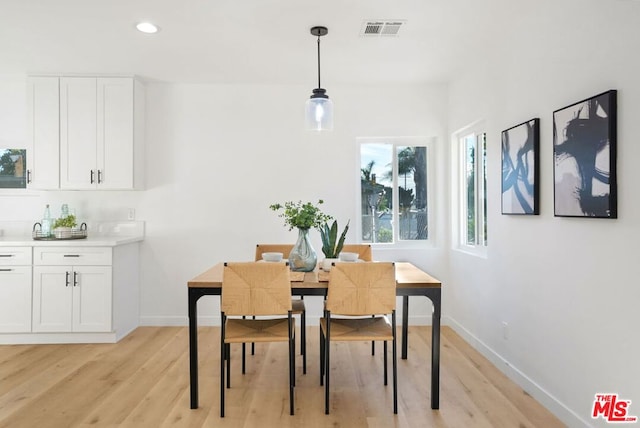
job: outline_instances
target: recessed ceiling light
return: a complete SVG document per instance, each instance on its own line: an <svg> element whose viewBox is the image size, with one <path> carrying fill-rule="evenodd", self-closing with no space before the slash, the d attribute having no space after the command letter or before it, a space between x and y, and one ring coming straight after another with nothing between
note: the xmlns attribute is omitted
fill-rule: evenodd
<svg viewBox="0 0 640 428"><path fill-rule="evenodd" d="M136 28L140 31L144 33L152 34L157 32L159 31L159 27L149 22L141 22L137 24L136 23Z"/></svg>

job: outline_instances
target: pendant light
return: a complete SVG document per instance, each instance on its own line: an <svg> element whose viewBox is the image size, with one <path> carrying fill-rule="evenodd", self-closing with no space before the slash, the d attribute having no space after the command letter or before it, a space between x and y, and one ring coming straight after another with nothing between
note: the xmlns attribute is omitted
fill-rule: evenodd
<svg viewBox="0 0 640 428"><path fill-rule="evenodd" d="M329 131L333 129L333 107L332 102L326 93L326 90L321 87L320 78L320 37L328 34L328 28L321 26L313 26L310 31L312 35L317 36L318 73L318 87L313 89L313 93L310 98L306 103L306 112L305 114L306 128L310 130L321 131Z"/></svg>

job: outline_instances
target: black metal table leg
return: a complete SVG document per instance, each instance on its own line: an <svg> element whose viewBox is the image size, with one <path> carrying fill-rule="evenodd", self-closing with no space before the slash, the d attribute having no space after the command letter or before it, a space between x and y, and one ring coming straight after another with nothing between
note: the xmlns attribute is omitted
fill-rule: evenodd
<svg viewBox="0 0 640 428"><path fill-rule="evenodd" d="M439 389L440 367L440 339L441 305L441 295L438 289L438 293L434 296L430 297L433 303L432 326L432 360L431 375L432 379L431 402L431 409L439 409Z"/></svg>
<svg viewBox="0 0 640 428"><path fill-rule="evenodd" d="M189 347L190 369L190 408L194 409L198 408L198 358L197 335L197 301L201 295L194 289L188 289L188 303L189 325Z"/></svg>
<svg viewBox="0 0 640 428"><path fill-rule="evenodd" d="M401 359L407 359L408 349L408 328L409 296L404 295L403 298L403 303L402 326L402 352Z"/></svg>

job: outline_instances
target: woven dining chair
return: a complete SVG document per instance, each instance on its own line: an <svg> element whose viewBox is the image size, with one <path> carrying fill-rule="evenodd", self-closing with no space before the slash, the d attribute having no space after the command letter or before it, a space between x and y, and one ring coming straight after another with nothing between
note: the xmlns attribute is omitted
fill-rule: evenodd
<svg viewBox="0 0 640 428"><path fill-rule="evenodd" d="M306 374L306 308L304 302L303 297L298 298L292 298L292 313L295 315L300 315L300 353L303 358L303 374ZM293 244L256 244L255 261L262 260L262 254L268 252L279 252L283 254L283 259L288 259L290 253L293 248ZM251 354L255 355L255 344L251 343ZM244 347L243 349L243 362L244 360Z"/></svg>
<svg viewBox="0 0 640 428"><path fill-rule="evenodd" d="M358 253L358 259L365 261L372 261L372 250L370 244L344 244L341 252L349 252Z"/></svg>
<svg viewBox="0 0 640 428"><path fill-rule="evenodd" d="M358 259L364 261L368 262L372 261L372 249L370 244L344 244L342 250L344 252L352 252L358 254ZM375 355L375 341L371 341L371 355Z"/></svg>
<svg viewBox="0 0 640 428"><path fill-rule="evenodd" d="M224 418L225 404L225 362L226 364L226 387L230 389L230 347L231 343L266 342L288 342L289 356L289 388L290 414L294 415L294 396L295 374L294 358L295 348L295 320L292 316L291 293L289 267L283 263L267 263L246 262L242 263L225 263L223 274L221 299L220 374L220 416ZM258 317L258 319L246 319L247 316Z"/></svg>
<svg viewBox="0 0 640 428"><path fill-rule="evenodd" d="M397 361L396 338L396 291L395 268L393 263L362 262L364 263L335 263L331 268L328 286L328 294L324 314L320 321L320 383L325 385L325 414L329 414L330 362L330 345L332 341L384 341L384 367L383 382L387 385L388 341L392 341L393 399L394 414L397 414ZM387 319L390 313L392 322Z"/></svg>

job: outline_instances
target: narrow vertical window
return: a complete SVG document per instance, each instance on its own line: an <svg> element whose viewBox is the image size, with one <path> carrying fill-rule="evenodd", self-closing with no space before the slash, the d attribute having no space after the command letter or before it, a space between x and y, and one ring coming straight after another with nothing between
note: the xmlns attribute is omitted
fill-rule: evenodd
<svg viewBox="0 0 640 428"><path fill-rule="evenodd" d="M469 132L464 134L460 139L461 169L461 222L461 245L473 247L487 246L487 220L486 175L486 133Z"/></svg>

